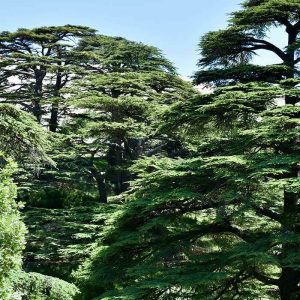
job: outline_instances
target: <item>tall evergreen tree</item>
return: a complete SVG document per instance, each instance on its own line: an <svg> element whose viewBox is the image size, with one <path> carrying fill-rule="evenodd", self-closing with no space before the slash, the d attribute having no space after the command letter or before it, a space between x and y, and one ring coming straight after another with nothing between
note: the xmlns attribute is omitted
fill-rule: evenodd
<svg viewBox="0 0 300 300"><path fill-rule="evenodd" d="M154 125L161 111L173 102L179 99L187 98L195 92L190 84L183 81L175 74L175 70L171 63L165 58L157 48L119 38L97 35L80 40L79 49L92 52L99 61L101 65L94 64L98 71L78 81L70 88L65 90L69 97L67 104L72 112L62 127L61 134L65 137L63 145L65 155L59 150L58 156L62 158L60 167L74 174L76 179L81 178L87 182L95 182L101 202L107 202L107 194L119 194L127 189L129 180L132 179L127 169L131 162L135 160L142 154L163 150L167 145L166 141L162 142L155 133Z"/></svg>
<svg viewBox="0 0 300 300"><path fill-rule="evenodd" d="M87 54L76 50L79 38L85 36L94 34L95 30L82 26L64 25L66 26L57 26L43 27L32 29L19 29L15 32L9 32L5 31L0 33L0 70L1 74L0 89L0 94L3 101L20 105L24 109L32 113L36 118L40 122L46 123L50 131L56 131L58 126L59 116L63 111L63 100L60 94L60 90L72 79L76 78L76 74L84 72L83 65L87 58Z"/></svg>
<svg viewBox="0 0 300 300"><path fill-rule="evenodd" d="M274 136L275 141L270 145L268 150L285 159L293 157L294 161L287 165L284 174L270 175L272 180L275 176L278 181L287 181L281 188L282 197L280 214L276 220L280 224L281 232L297 236L299 232L298 225L300 219L297 215L299 194L298 186L292 182L298 182L299 170L299 160L297 156L299 152L299 124L299 110L297 105L299 101L298 82L298 71L297 66L300 61L298 48L299 44L300 18L299 19L300 1L244 1L243 10L232 14L230 25L226 30L209 33L201 40L203 58L199 62L201 66L215 68L219 65L225 66L225 72L237 70L242 66L246 70L241 75L233 81L242 82L245 74L248 81L252 79L270 82L274 84L281 80L283 91L277 91L272 84L274 90L284 103L284 107L276 107L273 112L266 112L271 118L268 125L270 131L276 129L275 125L277 121L279 126ZM281 272L276 285L279 287L281 299L297 299L299 291L298 285L300 278L300 270L296 263L287 262L291 256L295 255L298 248L297 243L292 239L289 243L288 239L281 244L280 263ZM255 54L257 50L266 50L276 55L283 63L274 66L260 67L257 73L254 66L246 64ZM287 44L284 50L267 40L267 34L272 26L283 28L287 34ZM196 76L196 82L201 82L207 71L200 71ZM221 40L229 42L225 47L220 44ZM288 130L282 136L279 130ZM277 106L281 102L277 101ZM278 133L277 140L275 137ZM259 79L255 76L259 75Z"/></svg>
<svg viewBox="0 0 300 300"><path fill-rule="evenodd" d="M175 69L171 62L167 60L159 49L153 46L146 45L142 43L131 41L121 37L114 37L102 35L94 35L90 36L86 36L81 39L77 49L80 51L91 53L90 52L94 53L94 56L90 56L89 65L91 66L100 73L124 72L133 71L164 71L174 73Z"/></svg>
<svg viewBox="0 0 300 300"><path fill-rule="evenodd" d="M193 151L192 157L184 159L145 159L136 164L135 170L139 175L127 197L128 201L108 223L106 232L91 257L76 275L85 289L86 300L95 297L110 299L282 299L287 300L300 299L299 226L299 124L300 120L298 79L297 72L300 23L300 1L249 0L244 2L242 10L232 14L228 29L209 33L203 37L200 44L202 57L199 64L204 68L195 75L196 83L213 83L218 86L212 94L206 94L177 103L165 116L165 122L161 129L165 131L176 130ZM282 64L267 67L251 65L250 61L256 50L269 50L281 58ZM288 45L283 51L267 40L267 33L273 26L282 27L288 34Z"/></svg>

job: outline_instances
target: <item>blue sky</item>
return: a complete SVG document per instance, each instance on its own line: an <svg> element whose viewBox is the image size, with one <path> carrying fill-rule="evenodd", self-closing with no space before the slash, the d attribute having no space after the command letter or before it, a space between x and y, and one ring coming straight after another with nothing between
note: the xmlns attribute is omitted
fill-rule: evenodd
<svg viewBox="0 0 300 300"><path fill-rule="evenodd" d="M12 31L20 27L30 28L48 25L62 25L66 24L91 26L103 34L123 37L155 46L161 49L164 53L175 65L182 76L188 77L197 69L196 64L198 58L197 47L200 36L209 31L224 28L228 17L228 13L238 9L241 0L47 0L1 0L1 30L7 30ZM274 62L274 57L263 54L256 59L256 63ZM284 36L277 31L271 36L282 44Z"/></svg>

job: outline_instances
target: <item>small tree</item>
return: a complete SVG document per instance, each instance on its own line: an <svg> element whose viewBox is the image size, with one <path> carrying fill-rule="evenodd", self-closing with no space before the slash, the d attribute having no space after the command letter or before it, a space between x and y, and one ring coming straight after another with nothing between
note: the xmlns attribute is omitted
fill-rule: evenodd
<svg viewBox="0 0 300 300"><path fill-rule="evenodd" d="M15 165L9 160L4 159L2 153L0 157L1 162L0 171L0 233L0 297L5 300L12 299L13 290L12 289L12 278L13 272L21 269L22 251L24 247L25 241L24 237L25 233L25 226L21 220L17 205L15 201L16 193L16 187L13 183L11 178Z"/></svg>

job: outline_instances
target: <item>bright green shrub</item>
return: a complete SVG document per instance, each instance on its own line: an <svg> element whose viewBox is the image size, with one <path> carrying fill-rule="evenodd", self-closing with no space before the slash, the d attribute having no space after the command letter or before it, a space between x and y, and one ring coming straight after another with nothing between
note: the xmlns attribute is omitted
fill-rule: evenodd
<svg viewBox="0 0 300 300"><path fill-rule="evenodd" d="M24 246L24 239L25 227L19 216L18 206L14 200L16 196L16 187L11 178L12 173L15 167L11 161L6 161L0 153L0 299L4 300L13 299L11 293L11 275L12 271L19 270L21 266L21 253Z"/></svg>
<svg viewBox="0 0 300 300"><path fill-rule="evenodd" d="M15 299L30 300L72 300L79 292L76 286L60 279L53 277L47 276L37 273L31 273L19 272L14 275L13 281L15 293Z"/></svg>

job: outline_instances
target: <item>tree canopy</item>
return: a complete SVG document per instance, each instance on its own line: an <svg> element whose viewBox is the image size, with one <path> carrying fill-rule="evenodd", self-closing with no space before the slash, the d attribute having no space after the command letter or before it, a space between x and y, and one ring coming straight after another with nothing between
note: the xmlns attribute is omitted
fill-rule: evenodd
<svg viewBox="0 0 300 300"><path fill-rule="evenodd" d="M298 8L297 1L246 1L241 11L233 13L227 29L208 33L200 41L201 57L198 65L202 67L195 75L195 83L213 83L216 87L213 92L175 103L165 114L161 131L177 130L191 150L189 157L177 159L155 158L141 160L133 167L139 177L133 184L131 190L125 197L128 201L108 223L108 228L91 257L77 274L78 281L86 290L87 298L124 299L296 299L299 295L299 255L298 251L299 229L298 205L299 193L299 105L299 95L297 75L297 49L298 21L295 17ZM282 64L273 66L255 66L250 64L254 54L261 49L276 53L282 60ZM267 32L274 26L282 26L289 38L286 50L281 50L267 40Z"/></svg>
<svg viewBox="0 0 300 300"><path fill-rule="evenodd" d="M239 10L231 14L226 28L206 33L200 40L198 70L193 76L193 84L209 87L208 93L180 78L171 62L155 47L117 37L105 36L88 27L68 25L24 29L0 34L0 159L0 298L5 300L18 299L81 299L206 299L270 299L293 300L300 299L300 256L299 252L300 230L299 207L300 115L299 64L300 0L245 0ZM252 61L262 51L278 56L279 64L257 65ZM287 44L282 48L268 38L273 29L285 31ZM28 229L26 247L22 258L26 231L23 219Z"/></svg>

